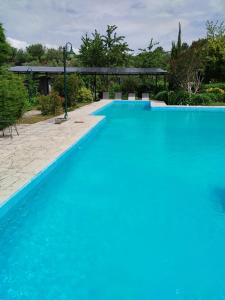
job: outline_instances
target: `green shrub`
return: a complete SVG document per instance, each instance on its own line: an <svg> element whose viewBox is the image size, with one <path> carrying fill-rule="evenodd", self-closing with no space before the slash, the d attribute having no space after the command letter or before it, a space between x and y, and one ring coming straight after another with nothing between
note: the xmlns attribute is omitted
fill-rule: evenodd
<svg viewBox="0 0 225 300"><path fill-rule="evenodd" d="M52 92L51 94L45 96L43 95L39 96L38 99L40 105L41 111L43 115L57 115L62 113L63 111L63 98L59 96L56 92Z"/></svg>
<svg viewBox="0 0 225 300"><path fill-rule="evenodd" d="M75 74L72 74L67 76L67 92L68 102L68 106L70 106L76 101L76 97L79 89L80 89L82 85L82 81L79 76ZM53 82L53 90L57 92L60 95L58 96L64 97L64 76L62 75L58 75L60 76L56 76Z"/></svg>
<svg viewBox="0 0 225 300"><path fill-rule="evenodd" d="M109 96L110 98L114 98L116 92L121 92L121 85L118 83L114 83L116 82L112 83L109 87Z"/></svg>
<svg viewBox="0 0 225 300"><path fill-rule="evenodd" d="M16 120L20 118L24 112L28 97L27 90L24 85L23 80L17 75L8 72L8 71L1 69L0 72L0 130L16 122Z"/></svg>
<svg viewBox="0 0 225 300"><path fill-rule="evenodd" d="M225 90L225 83L211 83L209 84L203 84L201 88L202 91L206 91L207 89L214 88L218 88L224 90Z"/></svg>
<svg viewBox="0 0 225 300"><path fill-rule="evenodd" d="M225 101L225 93L221 94L222 93L215 93L209 92L211 93L206 93L209 95L210 99L210 100L215 101Z"/></svg>
<svg viewBox="0 0 225 300"><path fill-rule="evenodd" d="M210 88L205 91L208 93L223 94L225 93L223 89L217 88Z"/></svg>
<svg viewBox="0 0 225 300"><path fill-rule="evenodd" d="M168 91L162 91L158 93L157 93L155 97L156 100L163 101L167 102L168 100Z"/></svg>
<svg viewBox="0 0 225 300"><path fill-rule="evenodd" d="M137 77L127 77L122 81L121 88L123 93L129 93L129 92L133 93L137 91L138 89L139 84L140 86L140 79Z"/></svg>
<svg viewBox="0 0 225 300"><path fill-rule="evenodd" d="M92 102L93 100L93 96L91 90L89 90L89 89L85 87L81 87L78 92L77 94L77 98L76 98L78 102Z"/></svg>
<svg viewBox="0 0 225 300"><path fill-rule="evenodd" d="M190 103L190 96L187 92L183 91L179 91L175 92L174 91L170 91L168 94L168 99L166 103L170 105L186 105Z"/></svg>
<svg viewBox="0 0 225 300"><path fill-rule="evenodd" d="M211 98L210 94L205 93L202 93L198 94L192 94L191 97L190 104L193 105L206 105L210 102Z"/></svg>

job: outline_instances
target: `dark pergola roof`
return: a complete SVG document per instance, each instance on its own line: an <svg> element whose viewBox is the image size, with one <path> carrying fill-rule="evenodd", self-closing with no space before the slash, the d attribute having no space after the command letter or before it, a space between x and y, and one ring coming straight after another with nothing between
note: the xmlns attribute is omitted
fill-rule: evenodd
<svg viewBox="0 0 225 300"><path fill-rule="evenodd" d="M67 73L76 73L86 75L166 75L167 71L164 70L159 68L116 68L118 67L113 68L109 67L110 68L104 67L67 67ZM25 73L29 72L47 74L60 74L64 72L63 67L59 67L37 66L14 66L16 67L11 67L9 70L13 72L21 73Z"/></svg>

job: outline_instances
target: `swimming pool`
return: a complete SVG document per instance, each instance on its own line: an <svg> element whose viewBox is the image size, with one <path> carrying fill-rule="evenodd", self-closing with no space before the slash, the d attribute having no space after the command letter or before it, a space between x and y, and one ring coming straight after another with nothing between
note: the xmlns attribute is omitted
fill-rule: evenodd
<svg viewBox="0 0 225 300"><path fill-rule="evenodd" d="M225 112L216 110L204 110L150 109L148 102L115 102L96 113L107 116L99 126L51 167L31 188L27 187L10 201L20 200L0 219L0 299L8 300L15 299L67 299L103 300L195 299L225 299Z"/></svg>

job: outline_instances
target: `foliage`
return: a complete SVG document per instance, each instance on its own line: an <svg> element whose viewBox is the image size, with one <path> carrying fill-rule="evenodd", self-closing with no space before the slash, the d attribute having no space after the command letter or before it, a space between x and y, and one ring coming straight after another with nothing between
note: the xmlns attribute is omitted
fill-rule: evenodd
<svg viewBox="0 0 225 300"><path fill-rule="evenodd" d="M133 77L128 77L124 78L122 82L121 87L123 93L127 93L132 92L130 93L137 91L138 87L140 83L140 79L137 77L131 76Z"/></svg>
<svg viewBox="0 0 225 300"><path fill-rule="evenodd" d="M191 100L190 104L193 105L206 105L210 102L211 98L209 94L205 93L200 93L202 94L194 94L191 96Z"/></svg>
<svg viewBox="0 0 225 300"><path fill-rule="evenodd" d="M162 91L158 93L157 93L155 97L156 100L168 102L168 91Z"/></svg>
<svg viewBox="0 0 225 300"><path fill-rule="evenodd" d="M11 50L9 44L7 43L3 27L1 23L0 24L0 66L1 66L6 63L10 56Z"/></svg>
<svg viewBox="0 0 225 300"><path fill-rule="evenodd" d="M135 58L134 63L135 67L145 68L146 67L160 67L164 69L167 69L168 67L169 55L165 50L164 52L163 48L158 46L158 47L154 49L155 46L159 44L154 42L152 38L147 48L145 49L138 49L141 51Z"/></svg>
<svg viewBox="0 0 225 300"><path fill-rule="evenodd" d="M183 89L189 93L189 94L193 93L197 93L200 89L203 78L205 57L206 45L206 40L200 40L196 42L193 42L191 46L184 50L182 48L180 51L175 57L171 57L170 66L170 88L175 90L179 89Z"/></svg>
<svg viewBox="0 0 225 300"><path fill-rule="evenodd" d="M29 104L31 107L35 105L37 105L38 88L38 82L33 78L32 73L28 73L26 76L26 79L25 84L27 88L28 94L28 98Z"/></svg>
<svg viewBox="0 0 225 300"><path fill-rule="evenodd" d="M20 118L25 108L27 97L27 91L25 87L21 78L17 75L15 75L3 69L0 69L0 129L8 126L16 122L16 120Z"/></svg>
<svg viewBox="0 0 225 300"><path fill-rule="evenodd" d="M130 50L127 43L124 41L125 37L123 36L118 36L116 32L118 26L112 25L113 26L108 25L106 31L106 35L101 35L96 29L91 35L91 37L87 34L81 38L82 43L80 47L79 52L80 53L79 57L83 66L95 67L116 66L123 66L127 63L128 59L128 54Z"/></svg>
<svg viewBox="0 0 225 300"><path fill-rule="evenodd" d="M45 46L44 48L42 44L33 44L31 45L26 48L28 55L30 55L30 56L32 60L36 60L40 61L42 56L45 54Z"/></svg>
<svg viewBox="0 0 225 300"><path fill-rule="evenodd" d="M205 69L205 78L206 82L211 81L225 81L225 26L224 22L219 23L217 20L217 22L213 22L207 21L206 25L207 31L207 36L208 48L207 59Z"/></svg>
<svg viewBox="0 0 225 300"><path fill-rule="evenodd" d="M201 86L201 90L205 91L205 90L213 88L217 88L221 89L225 91L225 83L220 82L222 83L217 82L219 83L214 83L204 84Z"/></svg>
<svg viewBox="0 0 225 300"><path fill-rule="evenodd" d="M85 87L81 87L78 92L77 95L76 100L79 102L92 102L93 100L93 95L91 91L90 89L89 91L89 89Z"/></svg>
<svg viewBox="0 0 225 300"><path fill-rule="evenodd" d="M53 92L48 95L42 95L38 97L38 101L40 105L42 114L45 115L57 115L62 113L63 111L63 98L59 96L56 92Z"/></svg>
<svg viewBox="0 0 225 300"><path fill-rule="evenodd" d="M76 100L76 98L78 91L82 85L82 82L79 76L75 74L72 74L67 76L67 87L68 105L71 106ZM64 97L64 76L63 75L55 76L55 77L53 81L53 90L57 92L61 97Z"/></svg>
<svg viewBox="0 0 225 300"><path fill-rule="evenodd" d="M128 54L131 50L128 46L127 42L125 42L125 36L118 36L116 30L119 28L115 25L107 25L106 34L102 36L103 45L104 45L106 57L106 65L111 67L116 66L123 66L127 64L128 58Z"/></svg>
<svg viewBox="0 0 225 300"><path fill-rule="evenodd" d="M223 94L225 93L224 90L216 87L214 88L210 88L205 91L208 93Z"/></svg>
<svg viewBox="0 0 225 300"><path fill-rule="evenodd" d="M110 98L114 98L116 92L121 92L121 85L118 83L114 82L110 84L109 91L109 96Z"/></svg>

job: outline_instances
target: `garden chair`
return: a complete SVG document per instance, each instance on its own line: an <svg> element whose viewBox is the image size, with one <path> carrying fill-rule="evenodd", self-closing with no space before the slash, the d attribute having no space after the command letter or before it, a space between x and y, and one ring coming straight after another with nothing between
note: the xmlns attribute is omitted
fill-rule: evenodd
<svg viewBox="0 0 225 300"><path fill-rule="evenodd" d="M109 98L109 92L103 92L103 96L102 99L104 100L108 100Z"/></svg>
<svg viewBox="0 0 225 300"><path fill-rule="evenodd" d="M147 101L149 100L149 93L142 93L142 100Z"/></svg>
<svg viewBox="0 0 225 300"><path fill-rule="evenodd" d="M122 100L122 92L116 92L115 95L114 99L121 100Z"/></svg>
<svg viewBox="0 0 225 300"><path fill-rule="evenodd" d="M135 93L129 93L128 96L128 100L135 100Z"/></svg>

